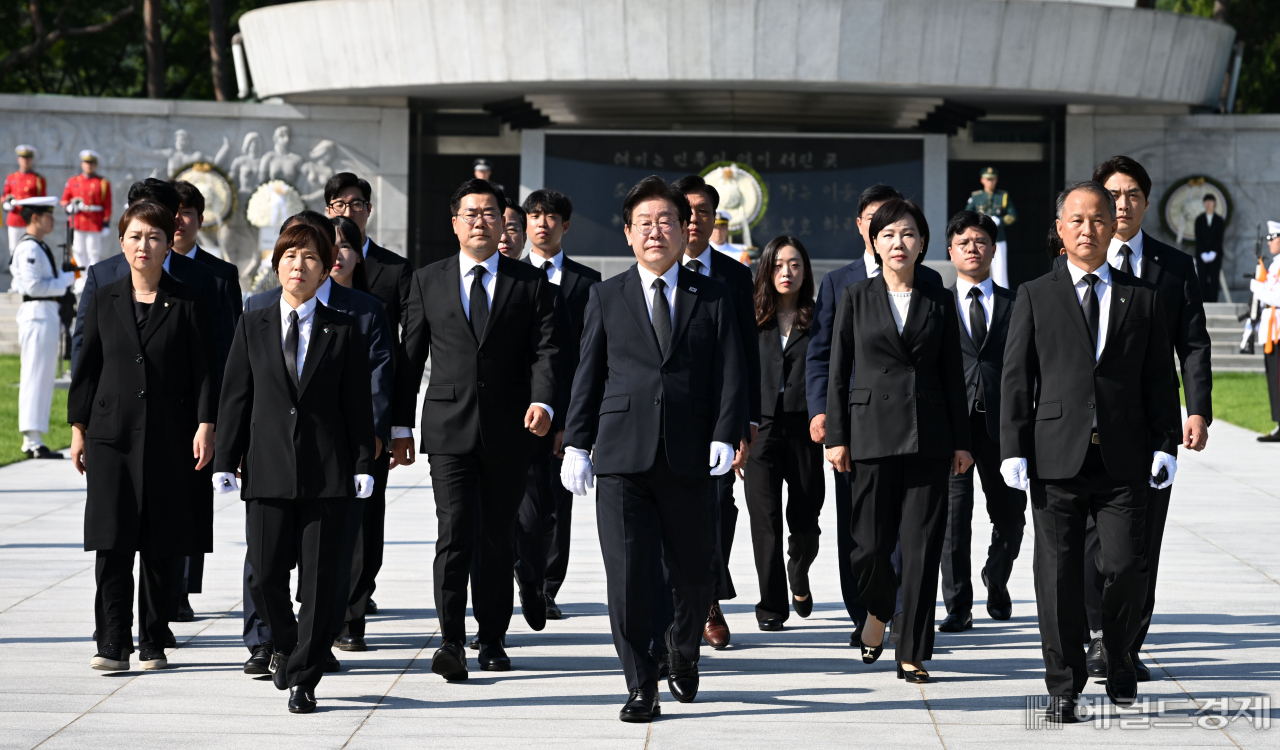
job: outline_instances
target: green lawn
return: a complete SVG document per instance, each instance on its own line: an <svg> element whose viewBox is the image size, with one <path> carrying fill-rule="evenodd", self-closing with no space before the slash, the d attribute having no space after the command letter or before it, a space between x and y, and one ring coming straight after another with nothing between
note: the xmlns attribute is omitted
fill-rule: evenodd
<svg viewBox="0 0 1280 750"><path fill-rule="evenodd" d="M20 369L20 358L15 355L0 355L0 466L26 459L21 450L23 437L17 430ZM55 388L50 421L51 432L45 435L45 442L51 449L59 450L70 446L71 430L67 422L67 391Z"/></svg>
<svg viewBox="0 0 1280 750"><path fill-rule="evenodd" d="M1213 373L1213 411L1215 419L1231 423L1259 433L1270 433L1276 424L1270 419L1270 406L1264 373Z"/></svg>

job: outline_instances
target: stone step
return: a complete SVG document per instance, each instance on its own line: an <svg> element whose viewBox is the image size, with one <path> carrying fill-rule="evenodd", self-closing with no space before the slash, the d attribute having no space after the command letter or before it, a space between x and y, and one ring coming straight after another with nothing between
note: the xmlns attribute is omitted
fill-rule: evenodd
<svg viewBox="0 0 1280 750"><path fill-rule="evenodd" d="M1213 372L1264 372L1265 369L1261 355L1220 354L1214 351L1211 359Z"/></svg>

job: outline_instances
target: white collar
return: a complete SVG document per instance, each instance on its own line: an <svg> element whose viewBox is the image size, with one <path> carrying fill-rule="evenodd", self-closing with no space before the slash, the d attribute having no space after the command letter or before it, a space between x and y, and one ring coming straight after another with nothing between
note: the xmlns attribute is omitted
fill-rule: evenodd
<svg viewBox="0 0 1280 750"><path fill-rule="evenodd" d="M330 293L333 285L332 277L328 277L318 289L315 295L314 299L318 299L324 306L329 306Z"/></svg>
<svg viewBox="0 0 1280 750"><path fill-rule="evenodd" d="M162 266L165 272L169 272L170 268L170 261L173 255L173 251L167 253L163 262Z"/></svg>
<svg viewBox="0 0 1280 750"><path fill-rule="evenodd" d="M1082 269L1073 263L1068 259L1066 265L1071 277L1073 285L1079 285L1085 275L1089 272ZM1110 263L1103 263L1099 268L1092 272L1105 284L1111 284L1110 274L1111 268Z"/></svg>
<svg viewBox="0 0 1280 750"><path fill-rule="evenodd" d="M529 255L530 263L536 267L541 268L546 261L550 260L557 271L561 270L564 259L564 254L563 249L550 258L546 258L535 252L531 249Z"/></svg>
<svg viewBox="0 0 1280 750"><path fill-rule="evenodd" d="M199 249L198 243L193 245L191 251L187 253L182 253L174 248L173 251L177 252L185 257L193 259L197 253Z"/></svg>
<svg viewBox="0 0 1280 750"><path fill-rule="evenodd" d="M993 295L993 281L989 275L988 278L976 285L970 283L957 277L956 285L958 296L961 302L967 299L972 288L978 288L984 298L989 297Z"/></svg>
<svg viewBox="0 0 1280 750"><path fill-rule="evenodd" d="M370 240L367 235L362 246L362 257L367 257L370 244Z"/></svg>
<svg viewBox="0 0 1280 750"><path fill-rule="evenodd" d="M696 260L701 263L703 268L710 270L712 261L712 249L710 243L702 254L694 258L691 258L686 255L683 256L680 261L680 265L684 265L692 260Z"/></svg>
<svg viewBox="0 0 1280 750"><path fill-rule="evenodd" d="M863 258L867 276L870 277L879 267L876 262L876 256L871 252L864 250Z"/></svg>
<svg viewBox="0 0 1280 750"><path fill-rule="evenodd" d="M1132 252L1132 257L1134 261L1140 260L1143 256L1143 231L1140 229L1135 235L1127 241L1122 240L1118 237L1113 237L1108 248L1108 261L1115 259L1119 263L1121 246L1127 244Z"/></svg>
<svg viewBox="0 0 1280 750"><path fill-rule="evenodd" d="M637 268L640 275L643 289L646 293L650 292L654 281L659 278L662 278L668 289L674 290L676 287L680 263L675 263L665 272L660 277L647 269L642 265L637 263Z"/></svg>
<svg viewBox="0 0 1280 750"><path fill-rule="evenodd" d="M317 294L295 309L301 321L308 318L315 310L319 301ZM282 294L279 302L282 319L287 320L289 313L295 311L288 303L285 299Z"/></svg>
<svg viewBox="0 0 1280 750"><path fill-rule="evenodd" d="M496 251L485 260L478 263L464 252L460 250L459 254L460 274L465 275L478 265L484 267L489 274L496 276L500 254Z"/></svg>

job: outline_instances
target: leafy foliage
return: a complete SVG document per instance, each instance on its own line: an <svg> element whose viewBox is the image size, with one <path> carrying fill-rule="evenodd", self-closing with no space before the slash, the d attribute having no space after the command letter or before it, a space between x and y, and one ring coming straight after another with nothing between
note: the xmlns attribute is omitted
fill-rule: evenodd
<svg viewBox="0 0 1280 750"><path fill-rule="evenodd" d="M1280 3L1275 0L1230 0L1226 3L1228 10L1228 21L1237 31L1237 39L1245 43L1234 111L1240 113L1280 113ZM1157 0L1156 7L1161 10L1211 17L1215 0Z"/></svg>

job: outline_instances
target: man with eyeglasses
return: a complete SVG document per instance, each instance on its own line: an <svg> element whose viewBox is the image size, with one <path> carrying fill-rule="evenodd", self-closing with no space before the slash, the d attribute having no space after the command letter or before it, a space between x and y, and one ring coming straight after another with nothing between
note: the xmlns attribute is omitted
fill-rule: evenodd
<svg viewBox="0 0 1280 750"><path fill-rule="evenodd" d="M649 573L657 545L653 529L659 529L662 553L674 594L675 618L663 637L670 656L668 688L682 704L695 700L699 685L698 660L703 626L714 595L713 555L716 523L711 482L730 471L735 448L743 436L747 406L747 380L729 287L681 266L691 216L686 194L654 175L632 187L623 204L624 234L638 262L627 271L592 287L586 309L579 362L566 421L562 482L575 495L584 496L598 475L596 515L607 580L608 606L614 644L622 665L630 695L618 718L626 722L648 722L660 713L657 685L661 667L650 650L655 586Z"/></svg>
<svg viewBox="0 0 1280 750"><path fill-rule="evenodd" d="M382 303L393 342L393 351L400 348L401 330L405 323L406 301L413 269L408 259L373 242L369 236L367 227L372 212L371 187L367 181L350 172L340 172L327 181L324 191L326 213L329 218L344 216L352 220L359 228L364 238L362 253L370 293ZM361 574L353 583L349 617L359 622L366 615L376 614L378 610L372 598L382 559L381 550L366 548L362 545L356 552L360 559ZM384 539L385 502L388 472L396 463L390 452L378 456L375 462L373 495L365 501L363 523L367 539ZM398 438L412 447L411 429ZM398 436L393 434L393 447Z"/></svg>
<svg viewBox="0 0 1280 750"><path fill-rule="evenodd" d="M398 362L393 435L406 433L416 417L417 395L428 355L433 363L422 414L420 450L428 454L438 518L433 577L442 644L432 658L432 671L450 681L467 679L465 635L469 569L478 531L479 556L477 584L472 591L481 669L504 672L512 667L501 642L513 613L513 523L524 492L528 464L537 438L547 434L553 420L559 350L553 287L541 270L498 254L505 202L503 195L486 181L471 179L457 189L451 199L452 224L461 252L414 272L408 297L402 361ZM407 466L415 461L412 439L393 439L394 461Z"/></svg>

